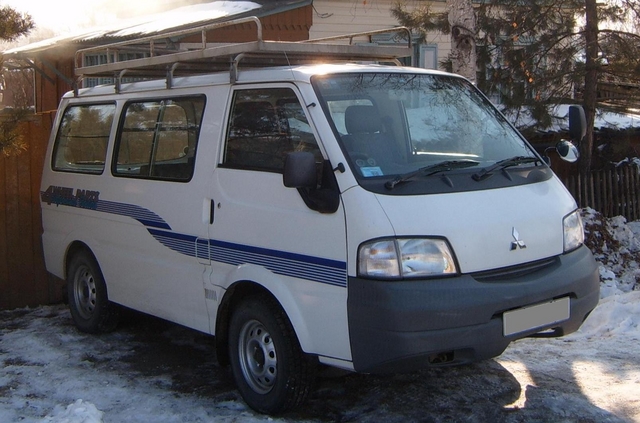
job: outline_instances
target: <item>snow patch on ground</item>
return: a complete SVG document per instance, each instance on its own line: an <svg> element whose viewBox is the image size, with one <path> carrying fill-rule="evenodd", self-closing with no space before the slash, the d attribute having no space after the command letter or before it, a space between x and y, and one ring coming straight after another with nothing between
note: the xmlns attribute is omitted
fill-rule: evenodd
<svg viewBox="0 0 640 423"><path fill-rule="evenodd" d="M65 408L60 405L56 406L51 414L46 416L40 423L103 423L103 413L97 409L94 405L88 402L83 402L83 399L79 399Z"/></svg>

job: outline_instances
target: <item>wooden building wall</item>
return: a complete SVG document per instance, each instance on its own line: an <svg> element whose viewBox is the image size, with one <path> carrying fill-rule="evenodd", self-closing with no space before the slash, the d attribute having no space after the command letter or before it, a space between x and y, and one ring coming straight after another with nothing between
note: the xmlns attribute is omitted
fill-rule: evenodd
<svg viewBox="0 0 640 423"><path fill-rule="evenodd" d="M300 41L309 39L309 32L313 22L313 9L312 5L302 7L273 15L259 17L262 24L263 36L264 40L283 41ZM254 41L256 38L256 32L255 25L251 24L245 24L226 27L212 32L210 39L214 42L243 42Z"/></svg>
<svg viewBox="0 0 640 423"><path fill-rule="evenodd" d="M50 65L56 68L58 72L66 77L70 81L74 80L73 54L69 56L65 55L56 56L50 55L44 55L35 61L39 69L35 74L35 87L36 109L36 113L48 112L57 109L61 98L64 94L72 89L71 85L63 78L56 74L51 68L44 64L45 62ZM44 73L47 77L43 76Z"/></svg>

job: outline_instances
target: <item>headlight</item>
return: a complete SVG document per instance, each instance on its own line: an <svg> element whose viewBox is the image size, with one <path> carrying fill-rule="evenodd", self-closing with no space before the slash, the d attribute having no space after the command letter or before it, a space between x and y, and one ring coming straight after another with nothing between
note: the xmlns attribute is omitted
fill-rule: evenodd
<svg viewBox="0 0 640 423"><path fill-rule="evenodd" d="M564 242L564 253L574 250L583 244L584 240L584 232L581 217L578 210L577 210L563 218Z"/></svg>
<svg viewBox="0 0 640 423"><path fill-rule="evenodd" d="M360 246L358 254L358 275L364 277L386 279L413 278L457 274L457 269L453 255L446 240L438 239L404 238L398 239L384 239L367 242Z"/></svg>

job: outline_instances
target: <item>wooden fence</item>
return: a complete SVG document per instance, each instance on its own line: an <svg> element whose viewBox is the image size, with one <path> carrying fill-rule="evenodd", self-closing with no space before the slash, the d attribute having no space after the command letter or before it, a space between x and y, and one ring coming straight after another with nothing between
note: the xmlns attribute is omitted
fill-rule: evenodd
<svg viewBox="0 0 640 423"><path fill-rule="evenodd" d="M41 237L42 229L40 207L40 181L44 156L55 113L51 112L37 115L21 124L29 148L16 157L5 157L0 154L0 309L8 309L56 302L62 300L61 282L46 272L44 264Z"/></svg>
<svg viewBox="0 0 640 423"><path fill-rule="evenodd" d="M626 166L611 170L592 171L588 176L571 175L563 178L563 182L574 197L580 207L590 207L600 212L606 217L623 216L629 221L640 219L640 178L639 169L635 166Z"/></svg>

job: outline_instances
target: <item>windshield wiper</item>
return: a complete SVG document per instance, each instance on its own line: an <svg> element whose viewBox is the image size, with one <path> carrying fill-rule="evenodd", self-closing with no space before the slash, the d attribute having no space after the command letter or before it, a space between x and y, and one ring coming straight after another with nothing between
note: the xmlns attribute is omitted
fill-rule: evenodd
<svg viewBox="0 0 640 423"><path fill-rule="evenodd" d="M526 156L516 156L511 158L505 159L497 162L493 165L471 176L475 181L481 181L488 178L493 175L495 171L499 170L503 170L507 168L523 164L538 162L542 160L536 157Z"/></svg>
<svg viewBox="0 0 640 423"><path fill-rule="evenodd" d="M427 176L442 172L449 171L455 169L465 168L475 166L479 164L479 162L470 160L454 161L445 161L432 165L420 168L420 169L398 176L392 180L386 182L384 186L388 189L392 189L397 185L420 175Z"/></svg>

